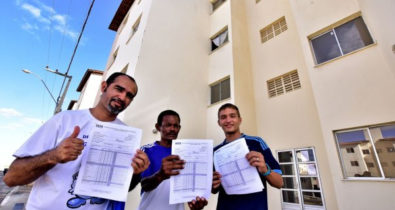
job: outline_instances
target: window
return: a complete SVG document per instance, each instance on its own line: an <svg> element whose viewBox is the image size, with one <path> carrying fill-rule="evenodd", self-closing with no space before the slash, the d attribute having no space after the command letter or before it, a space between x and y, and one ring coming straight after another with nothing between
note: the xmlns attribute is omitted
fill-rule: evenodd
<svg viewBox="0 0 395 210"><path fill-rule="evenodd" d="M226 1L227 0L211 0L212 8L213 12L214 11Z"/></svg>
<svg viewBox="0 0 395 210"><path fill-rule="evenodd" d="M374 167L374 163L370 162L368 162L366 163L367 167L371 168Z"/></svg>
<svg viewBox="0 0 395 210"><path fill-rule="evenodd" d="M227 78L223 80L212 85L210 85L211 91L211 104L213 104L220 101L225 99L230 98L230 78Z"/></svg>
<svg viewBox="0 0 395 210"><path fill-rule="evenodd" d="M269 97L272 97L280 95L284 93L284 92L288 92L301 88L301 86L297 70L293 71L285 74L273 79L267 81L267 84Z"/></svg>
<svg viewBox="0 0 395 210"><path fill-rule="evenodd" d="M281 151L277 152L279 162L283 175L283 179L284 185L281 191L282 205L283 209L325 209L322 190L314 149L312 148L304 148L302 149L297 149Z"/></svg>
<svg viewBox="0 0 395 210"><path fill-rule="evenodd" d="M354 153L354 149L352 148L346 148L347 153Z"/></svg>
<svg viewBox="0 0 395 210"><path fill-rule="evenodd" d="M263 43L271 39L275 36L277 36L281 33L287 30L287 26L286 22L285 17L281 17L281 18L277 20L271 24L267 26L260 31L261 38L261 42Z"/></svg>
<svg viewBox="0 0 395 210"><path fill-rule="evenodd" d="M128 13L125 18L124 18L119 30L120 31L122 31L127 22L129 17L129 13Z"/></svg>
<svg viewBox="0 0 395 210"><path fill-rule="evenodd" d="M112 55L112 59L111 59L109 67L113 66L112 65L115 61L117 57L119 49L119 46L118 46L115 51L114 51Z"/></svg>
<svg viewBox="0 0 395 210"><path fill-rule="evenodd" d="M132 27L129 38L128 37L127 44L129 41L137 31L138 30L141 18L142 15L140 15L135 22Z"/></svg>
<svg viewBox="0 0 395 210"><path fill-rule="evenodd" d="M373 40L361 16L346 23L331 29L325 32L318 36L311 39L311 44L315 57L317 65L318 64L331 60L337 57L342 56L349 53L374 43Z"/></svg>
<svg viewBox="0 0 395 210"><path fill-rule="evenodd" d="M351 161L351 166L359 166L359 165L358 161Z"/></svg>
<svg viewBox="0 0 395 210"><path fill-rule="evenodd" d="M393 147L387 147L387 152L391 153L389 152L395 152L395 148Z"/></svg>
<svg viewBox="0 0 395 210"><path fill-rule="evenodd" d="M391 124L365 127L357 129L338 131L335 132L335 136L341 161L343 168L343 173L346 178L363 177L390 178L395 178L395 168L389 164L387 164L395 160L395 152L385 152L390 148L394 148L395 142L395 123ZM355 153L348 153L347 148L351 147L355 149ZM358 162L358 164L352 163L354 161Z"/></svg>
<svg viewBox="0 0 395 210"><path fill-rule="evenodd" d="M228 42L228 28L226 27L217 35L216 35L212 38L211 39L211 51L213 51L220 47L221 46Z"/></svg>
<svg viewBox="0 0 395 210"><path fill-rule="evenodd" d="M368 149L364 149L362 150L363 154L370 154L370 151Z"/></svg>
<svg viewBox="0 0 395 210"><path fill-rule="evenodd" d="M128 65L130 64L126 64L125 67L120 71L125 74L126 74L128 69Z"/></svg>
<svg viewBox="0 0 395 210"><path fill-rule="evenodd" d="M394 166L395 168L395 161L392 161L392 166Z"/></svg>

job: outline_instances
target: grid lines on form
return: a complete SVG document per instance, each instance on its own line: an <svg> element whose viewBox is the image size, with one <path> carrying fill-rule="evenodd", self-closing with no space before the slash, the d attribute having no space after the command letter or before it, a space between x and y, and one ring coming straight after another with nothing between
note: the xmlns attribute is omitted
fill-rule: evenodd
<svg viewBox="0 0 395 210"><path fill-rule="evenodd" d="M207 172L206 167L206 162L199 162L195 161L197 162L186 162L183 170L180 171L180 174L174 177L174 191L187 191L192 190L193 192L199 190L205 190Z"/></svg>
<svg viewBox="0 0 395 210"><path fill-rule="evenodd" d="M86 168L84 176L82 181L87 182L92 182L98 184L106 185L123 186L122 180L127 173L129 166L120 164L121 160L130 157L131 153L120 152L116 151L111 151L99 149L91 148L86 164Z"/></svg>
<svg viewBox="0 0 395 210"><path fill-rule="evenodd" d="M223 174L222 175L223 184L228 187L232 187L240 185L244 185L249 181L248 177L243 174L248 170L251 170L251 166L250 168L248 162L245 158L241 158L227 163L219 166L220 167Z"/></svg>

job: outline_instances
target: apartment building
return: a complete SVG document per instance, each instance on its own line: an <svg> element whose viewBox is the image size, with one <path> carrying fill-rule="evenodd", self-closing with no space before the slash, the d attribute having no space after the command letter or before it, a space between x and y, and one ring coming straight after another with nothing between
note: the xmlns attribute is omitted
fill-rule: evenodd
<svg viewBox="0 0 395 210"><path fill-rule="evenodd" d="M213 139L217 145L225 137L217 124L217 110L223 104L229 102L239 106L243 120L242 132L263 137L279 161L283 171L284 187L280 190L268 187L269 209L340 209L344 210L361 209L395 209L394 191L395 187L395 30L393 26L395 2L391 0L298 0L135 0L122 0L109 28L117 32L103 78L114 72L124 72L135 77L139 87L138 95L128 109L121 114L121 119L129 125L143 129L142 145L151 143L159 138L154 126L158 114L164 109L173 109L180 113L182 127L179 138L196 138ZM139 201L139 189L129 193L127 209L135 209ZM209 201L208 209L215 209L216 199L215 194Z"/></svg>

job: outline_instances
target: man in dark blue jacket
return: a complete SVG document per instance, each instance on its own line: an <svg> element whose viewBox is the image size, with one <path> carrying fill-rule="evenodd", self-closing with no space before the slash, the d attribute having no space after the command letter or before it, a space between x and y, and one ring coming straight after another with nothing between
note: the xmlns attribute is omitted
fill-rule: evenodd
<svg viewBox="0 0 395 210"><path fill-rule="evenodd" d="M231 142L237 139L244 138L250 151L246 156L251 166L255 166L257 169L264 187L260 192L238 195L227 195L220 183L220 179L221 175L216 171L214 175L215 181L213 181L213 188L212 192L215 193L219 192L217 207L217 210L268 210L267 199L267 191L266 182L269 182L270 185L277 188L281 188L283 184L280 167L278 163L273 156L270 149L264 141L259 137L244 135L240 130L240 125L242 121L238 107L232 104L228 103L221 106L218 111L218 123L225 133L225 140L220 144L214 148L214 151Z"/></svg>

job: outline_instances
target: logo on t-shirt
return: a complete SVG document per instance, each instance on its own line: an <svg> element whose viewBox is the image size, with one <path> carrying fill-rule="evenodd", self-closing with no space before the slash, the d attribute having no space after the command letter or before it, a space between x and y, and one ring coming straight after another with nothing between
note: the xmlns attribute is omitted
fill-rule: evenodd
<svg viewBox="0 0 395 210"><path fill-rule="evenodd" d="M89 199L91 205L92 204L103 204L106 200L102 198L92 197L88 196L78 195L74 194L74 190L76 182L78 176L78 172L72 176L73 180L71 186L71 187L68 192L72 195L74 195L74 197L70 198L67 202L67 207L70 208L74 208L72 209L78 208L86 204Z"/></svg>

